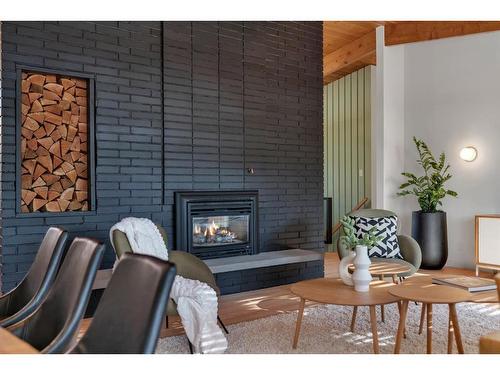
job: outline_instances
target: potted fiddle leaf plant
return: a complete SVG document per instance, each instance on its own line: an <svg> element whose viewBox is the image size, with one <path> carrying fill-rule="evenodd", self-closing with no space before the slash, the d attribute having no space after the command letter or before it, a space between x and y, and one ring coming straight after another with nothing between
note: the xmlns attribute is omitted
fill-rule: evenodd
<svg viewBox="0 0 500 375"><path fill-rule="evenodd" d="M345 216L340 221L343 226L344 235L341 239L344 246L350 250L349 256L343 257L339 265L339 274L343 282L348 285L354 285L354 289L359 292L367 292L369 289L369 285L372 279L369 269L371 262L368 255L368 250L383 238L376 235L376 228L372 228L360 238L356 235L355 222L352 217ZM351 277L349 273L348 268L351 263L356 267Z"/></svg>
<svg viewBox="0 0 500 375"><path fill-rule="evenodd" d="M444 187L452 177L449 171L450 166L446 161L444 152L436 159L424 141L413 137L414 142L419 156L417 162L423 170L423 175L419 176L412 173L405 172L401 174L408 180L400 186L399 196L415 195L421 209L412 213L412 236L420 245L422 252L422 262L421 267L427 269L442 269L446 263L448 255L446 212L441 210L443 200L446 196L457 197L457 193Z"/></svg>

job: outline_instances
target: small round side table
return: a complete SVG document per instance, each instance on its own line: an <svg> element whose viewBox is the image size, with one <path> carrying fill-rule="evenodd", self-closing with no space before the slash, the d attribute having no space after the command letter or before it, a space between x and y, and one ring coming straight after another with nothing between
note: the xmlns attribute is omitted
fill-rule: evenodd
<svg viewBox="0 0 500 375"><path fill-rule="evenodd" d="M448 304L449 308L448 341L448 353L452 353L452 340L454 335L458 351L462 355L464 352L455 304L469 301L471 297L470 293L464 290L454 287L433 284L411 283L403 283L389 289L389 293L394 296L399 298L403 301L400 313L400 318L394 351L395 354L399 354L402 339L405 328L408 305L409 301L421 302L425 306L427 317L427 353L432 354L432 308L433 304Z"/></svg>
<svg viewBox="0 0 500 375"><path fill-rule="evenodd" d="M411 271L411 266L400 263L389 262L381 260L379 261L371 258L372 262L369 268L369 273L374 277L378 277L381 281L386 277L391 277L394 284L398 284L398 279L399 275L404 274ZM350 264L349 269L351 271L355 271L355 266Z"/></svg>

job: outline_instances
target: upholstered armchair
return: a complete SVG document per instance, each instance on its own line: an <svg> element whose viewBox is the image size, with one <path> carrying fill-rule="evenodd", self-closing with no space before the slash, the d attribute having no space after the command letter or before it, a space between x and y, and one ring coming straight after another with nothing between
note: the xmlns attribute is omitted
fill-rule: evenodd
<svg viewBox="0 0 500 375"><path fill-rule="evenodd" d="M220 296L220 290L217 285L213 274L209 268L202 260L195 256L184 251L179 251L169 250L168 253L169 262L175 264L177 271L177 275L190 279L198 280L207 284L214 289L218 297ZM116 255L119 260L123 254L133 251L125 233L115 229L112 234L113 244ZM178 316L177 304L169 297L166 314L166 326L168 329L168 318ZM162 226L156 224L157 227L166 245L167 243L167 234ZM227 334L228 331L218 315L218 321Z"/></svg>
<svg viewBox="0 0 500 375"><path fill-rule="evenodd" d="M482 336L480 339L480 354L500 354L500 332L496 332L488 335ZM500 274L497 274L495 278L496 279L498 296L500 301Z"/></svg>
<svg viewBox="0 0 500 375"><path fill-rule="evenodd" d="M413 275L419 268L421 263L422 257L420 246L418 244L412 237L404 235L397 235L401 254L404 259L390 258L371 258L372 262L382 261L385 262L392 262L407 265L412 270L399 276L406 277ZM378 217L397 216L394 212L380 209L363 209L350 213L349 216L354 217ZM340 236L337 242L338 255L340 259L348 255L349 251L345 246L342 240L342 236Z"/></svg>

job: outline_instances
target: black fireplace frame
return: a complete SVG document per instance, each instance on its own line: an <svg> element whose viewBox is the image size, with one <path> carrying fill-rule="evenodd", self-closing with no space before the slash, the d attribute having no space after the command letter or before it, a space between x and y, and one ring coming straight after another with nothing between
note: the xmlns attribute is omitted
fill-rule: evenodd
<svg viewBox="0 0 500 375"><path fill-rule="evenodd" d="M175 221L176 233L176 249L189 252L203 259L217 258L241 255L250 255L259 253L259 231L258 208L258 190L215 190L213 191L178 191L174 193L176 222ZM206 204L207 210L220 203L222 207L212 212L223 212L225 207L238 202L245 202L251 210L249 217L249 226L248 241L243 244L213 246L209 249L205 248L202 250L193 246L192 241L192 225L191 220L193 216L190 208Z"/></svg>

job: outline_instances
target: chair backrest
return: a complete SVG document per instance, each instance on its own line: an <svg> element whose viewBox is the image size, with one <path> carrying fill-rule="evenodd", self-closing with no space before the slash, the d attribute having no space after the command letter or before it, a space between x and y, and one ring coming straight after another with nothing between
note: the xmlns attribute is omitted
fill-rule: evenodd
<svg viewBox="0 0 500 375"><path fill-rule="evenodd" d="M41 352L48 353L64 353L71 344L76 333L88 303L94 280L104 252L104 245L92 239L76 237L72 242L55 281L45 300L34 314L19 324L13 332Z"/></svg>
<svg viewBox="0 0 500 375"><path fill-rule="evenodd" d="M133 252L129 242L125 233L119 230L114 230L112 234L112 238L113 240L112 244L116 255L118 259L121 259L122 255L126 253L131 253ZM164 241L166 246L168 247L168 239L167 234L164 228L160 224L155 224L159 231Z"/></svg>
<svg viewBox="0 0 500 375"><path fill-rule="evenodd" d="M371 208L369 209L361 209L348 214L348 216L355 217L368 217L370 218L377 217L398 216L393 212L388 210L380 209L375 209Z"/></svg>
<svg viewBox="0 0 500 375"><path fill-rule="evenodd" d="M18 286L10 292L0 298L6 300L4 309L1 308L0 315L8 317L0 321L0 326L7 327L19 322L28 316L37 309L49 291L54 281L60 265L64 252L68 236L67 232L60 228L54 227L50 227L46 233L40 245L36 256L27 274Z"/></svg>
<svg viewBox="0 0 500 375"><path fill-rule="evenodd" d="M173 264L151 256L136 254L124 254L117 266L96 310L91 323L83 337L69 353L78 354L154 354L176 270Z"/></svg>
<svg viewBox="0 0 500 375"><path fill-rule="evenodd" d="M179 275L186 278L194 279L205 282L213 288L219 296L220 292L213 274L203 261L199 258L192 254L182 251L169 250L168 254L170 262L175 264L178 276ZM132 249L125 233L115 229L112 234L114 250L119 260L125 253L133 253ZM167 234L164 228L160 224L155 224L157 227L167 247L168 244L167 239Z"/></svg>

